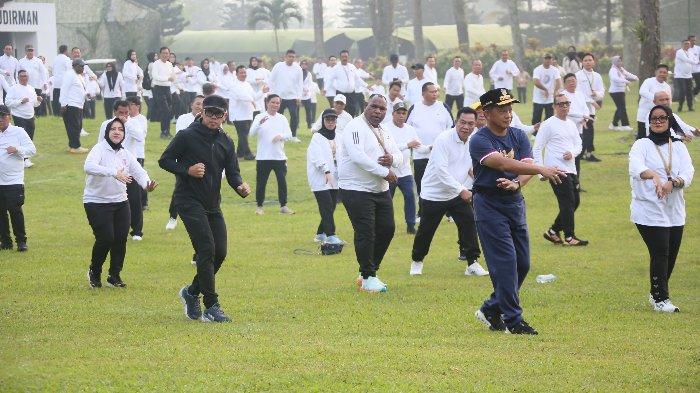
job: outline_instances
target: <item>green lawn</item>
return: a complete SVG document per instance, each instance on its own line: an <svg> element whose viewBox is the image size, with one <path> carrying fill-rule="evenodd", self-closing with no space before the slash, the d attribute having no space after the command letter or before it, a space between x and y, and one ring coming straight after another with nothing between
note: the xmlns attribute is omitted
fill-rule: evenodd
<svg viewBox="0 0 700 393"><path fill-rule="evenodd" d="M174 178L156 165L164 146L155 123L151 123L145 167L161 185L150 197L150 209L145 214L145 239L139 243L129 242L123 277L128 288L89 290L85 277L93 239L82 205L84 156L67 155L65 130L60 119L40 119L35 138L39 152L26 176L26 214L30 252L0 251L0 391L482 391L698 391L700 384L698 329L700 321L700 193L695 185L686 192L688 223L677 266L670 284L672 298L683 312L673 315L652 312L648 303L648 258L646 249L629 217L630 192L626 159L632 139L625 133L607 131L614 106L608 96L596 126L596 145L601 164L583 163L582 184L586 190L577 217L577 234L591 241L590 247L577 249L551 246L540 236L556 215L556 201L548 185L534 181L525 188L531 236L532 268L520 294L527 319L541 334L531 338L488 332L472 315L492 289L488 278L464 277L464 264L457 261L456 228L445 221L437 233L422 277L408 277L412 237L405 234L400 195L396 196L396 234L380 274L391 290L382 296L359 293L354 286L357 268L351 243L340 256L296 255L295 249L314 249L312 238L320 217L305 178L305 150L310 134L305 128L299 133L305 144L288 144L290 205L298 214L281 217L270 203L265 216L254 215L254 198L240 199L230 188L223 191L223 210L229 227L228 257L216 279L222 305L235 321L231 324L213 325L186 320L176 292L192 278L191 245L182 224L168 234L164 228ZM352 230L342 205L336 213L339 236L351 241ZM86 121L85 128L93 134L82 139L87 148L94 143L99 120ZM242 162L243 177L254 186L254 162ZM536 274L557 274L556 283L535 284ZM697 167L700 163L700 140L689 145ZM530 118L531 103L515 108L525 122ZM689 123L700 124L700 111L681 115ZM634 120L636 96L629 95L630 117ZM277 198L275 181L269 181L268 198Z"/></svg>

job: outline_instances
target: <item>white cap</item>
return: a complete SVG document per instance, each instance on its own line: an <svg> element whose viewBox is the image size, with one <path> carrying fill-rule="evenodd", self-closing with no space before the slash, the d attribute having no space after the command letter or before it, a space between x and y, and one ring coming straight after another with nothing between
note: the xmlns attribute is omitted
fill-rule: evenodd
<svg viewBox="0 0 700 393"><path fill-rule="evenodd" d="M342 94L337 94L334 98L333 102L341 102L344 104L346 104L346 97Z"/></svg>

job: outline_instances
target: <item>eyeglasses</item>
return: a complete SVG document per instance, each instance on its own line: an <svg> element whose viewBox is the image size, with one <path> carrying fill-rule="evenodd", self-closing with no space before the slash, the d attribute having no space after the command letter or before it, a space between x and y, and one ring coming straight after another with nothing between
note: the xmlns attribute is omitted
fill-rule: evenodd
<svg viewBox="0 0 700 393"><path fill-rule="evenodd" d="M655 117L651 117L650 119L650 123L663 123L668 121L669 120L669 116L665 115L663 116Z"/></svg>
<svg viewBox="0 0 700 393"><path fill-rule="evenodd" d="M555 104L558 106L565 107L567 107L571 105L571 102L567 101L563 102L559 102Z"/></svg>
<svg viewBox="0 0 700 393"><path fill-rule="evenodd" d="M204 114L209 117L216 119L220 119L224 118L225 114L225 112L215 109L205 109Z"/></svg>

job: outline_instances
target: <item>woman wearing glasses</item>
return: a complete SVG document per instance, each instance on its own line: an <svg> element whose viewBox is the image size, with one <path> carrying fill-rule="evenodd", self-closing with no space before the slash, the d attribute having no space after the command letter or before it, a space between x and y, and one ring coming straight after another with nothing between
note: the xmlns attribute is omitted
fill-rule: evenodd
<svg viewBox="0 0 700 393"><path fill-rule="evenodd" d="M631 217L647 246L650 256L650 287L649 300L654 310L662 312L678 312L679 308L672 304L669 298L668 282L674 267L680 246L686 217L684 195L683 189L690 186L694 172L690 155L683 141L671 135L669 118L673 115L668 107L658 105L653 107L649 114L650 130L649 136L636 140L629 154L629 172L632 188Z"/></svg>

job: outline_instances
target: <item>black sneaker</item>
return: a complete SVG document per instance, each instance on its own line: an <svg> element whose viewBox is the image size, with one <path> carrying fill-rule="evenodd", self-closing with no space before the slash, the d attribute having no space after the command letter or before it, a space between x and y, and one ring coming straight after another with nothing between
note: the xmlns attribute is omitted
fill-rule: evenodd
<svg viewBox="0 0 700 393"><path fill-rule="evenodd" d="M565 240L564 245L573 246L586 246L590 243L589 242L588 240L579 239L575 236L571 236L573 237L566 237Z"/></svg>
<svg viewBox="0 0 700 393"><path fill-rule="evenodd" d="M12 242L0 242L0 250L9 250L13 249L13 245Z"/></svg>
<svg viewBox="0 0 700 393"><path fill-rule="evenodd" d="M527 322L523 320L514 326L506 329L506 333L511 334L521 334L534 335L538 335L538 332L536 330L529 326Z"/></svg>
<svg viewBox="0 0 700 393"><path fill-rule="evenodd" d="M547 240L554 244L562 244L563 242L558 231L554 231L554 230L550 228L544 234L543 232L543 237Z"/></svg>
<svg viewBox="0 0 700 393"><path fill-rule="evenodd" d="M244 155L244 160L251 161L256 159L255 155L251 154Z"/></svg>
<svg viewBox="0 0 700 393"><path fill-rule="evenodd" d="M462 250L461 249L458 258L458 260L462 261L466 261L468 258L466 252L467 251Z"/></svg>
<svg viewBox="0 0 700 393"><path fill-rule="evenodd" d="M217 303L212 306L204 311L202 315L202 320L206 322L213 322L222 323L231 322L231 319L227 316L218 303Z"/></svg>
<svg viewBox="0 0 700 393"><path fill-rule="evenodd" d="M101 272L96 272L91 269L89 269L87 273L87 277L89 282L89 285L93 288L100 288L102 287L101 278Z"/></svg>
<svg viewBox="0 0 700 393"><path fill-rule="evenodd" d="M199 296L194 296L188 293L189 284L180 289L179 295L182 302L184 306L185 315L190 319L194 320L198 320L202 317L202 313Z"/></svg>
<svg viewBox="0 0 700 393"><path fill-rule="evenodd" d="M485 313L480 309L476 311L475 316L479 321L488 326L491 331L505 331L506 329L505 325L499 313L487 312Z"/></svg>
<svg viewBox="0 0 700 393"><path fill-rule="evenodd" d="M26 242L18 242L17 245L17 251L20 252L24 252L28 251L28 247Z"/></svg>
<svg viewBox="0 0 700 393"><path fill-rule="evenodd" d="M413 235L417 234L416 233L415 224L408 224L407 227L407 233Z"/></svg>
<svg viewBox="0 0 700 393"><path fill-rule="evenodd" d="M118 288L122 288L127 286L126 285L121 279L119 275L113 276L110 275L106 280L107 284L108 285L112 287Z"/></svg>
<svg viewBox="0 0 700 393"><path fill-rule="evenodd" d="M598 158L592 154L589 154L585 159L590 162L601 162L601 159Z"/></svg>

